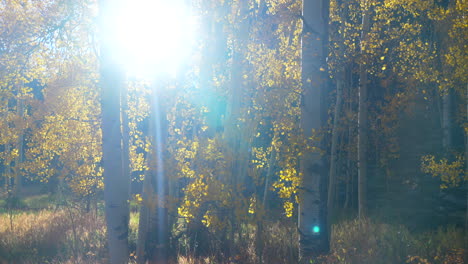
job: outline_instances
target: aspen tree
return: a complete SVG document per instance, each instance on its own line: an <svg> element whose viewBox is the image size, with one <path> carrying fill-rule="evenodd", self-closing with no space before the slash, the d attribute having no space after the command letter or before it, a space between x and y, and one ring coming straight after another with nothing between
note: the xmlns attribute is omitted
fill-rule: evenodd
<svg viewBox="0 0 468 264"><path fill-rule="evenodd" d="M327 90L326 64L325 59L327 55L327 34L329 1L324 0L318 1L304 0L303 6L302 71L302 82L303 86L301 108L301 127L306 139L313 137L321 128L324 123L322 116L324 105L324 94ZM326 178L327 172L325 168L323 159L316 145L311 151L304 152L300 162L302 177L302 188L299 200L299 219L298 223L299 237L299 251L300 263L308 263L321 253L326 253L329 249L329 243L326 218L327 218L326 197Z"/></svg>

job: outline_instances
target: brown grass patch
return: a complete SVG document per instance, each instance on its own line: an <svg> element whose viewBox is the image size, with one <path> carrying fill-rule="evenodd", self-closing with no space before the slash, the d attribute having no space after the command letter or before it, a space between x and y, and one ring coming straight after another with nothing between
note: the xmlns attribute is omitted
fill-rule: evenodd
<svg viewBox="0 0 468 264"><path fill-rule="evenodd" d="M60 259L85 259L90 260L104 256L105 240L105 226L102 219L91 214L83 214L76 210L64 210L52 211L44 210L36 212L24 212L12 215L6 214L0 215L0 262L38 263Z"/></svg>

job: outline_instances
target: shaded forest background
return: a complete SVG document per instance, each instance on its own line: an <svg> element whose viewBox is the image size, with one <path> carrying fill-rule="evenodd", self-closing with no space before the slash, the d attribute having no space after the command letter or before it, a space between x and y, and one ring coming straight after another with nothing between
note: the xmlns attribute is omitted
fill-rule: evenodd
<svg viewBox="0 0 468 264"><path fill-rule="evenodd" d="M467 1L378 0L322 1L327 15L328 35L318 36L302 15L302 1L289 0L222 1L198 0L191 3L198 18L199 33L194 50L175 76L158 77L152 82L132 77L122 80L121 103L123 170L128 177L129 211L128 255L132 261L141 262L144 258L153 259L151 247L158 243L137 233L163 200L165 221L167 258L188 263L298 263L298 206L303 186L300 158L306 153L320 153L326 167L328 196L322 202L327 204L331 249L316 260L325 263L462 263L467 260L468 228L467 124L468 58ZM99 52L97 24L98 10L96 1L12 1L0 2L0 168L2 189L0 193L0 263L32 263L39 258L45 263L105 263L108 259L104 212ZM318 70L328 80L322 91L324 125L306 138L300 125L304 81L301 69L301 41L306 34L326 41L326 62ZM161 198L146 179L153 179L164 162L165 193ZM157 95L164 134L157 133L153 123L156 111L152 108ZM366 184L358 185L361 169L366 168ZM165 138L162 147L154 143L157 136ZM362 101L364 86L367 97Z"/></svg>

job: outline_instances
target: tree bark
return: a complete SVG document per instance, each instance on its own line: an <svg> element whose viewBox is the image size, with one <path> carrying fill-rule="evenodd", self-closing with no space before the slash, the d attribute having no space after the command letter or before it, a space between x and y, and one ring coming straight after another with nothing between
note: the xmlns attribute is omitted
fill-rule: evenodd
<svg viewBox="0 0 468 264"><path fill-rule="evenodd" d="M326 62L327 50L327 33L329 1L323 0L319 1L305 0L303 4L303 26L302 49L302 87L303 85L301 112L301 126L305 138L308 139L318 132L324 123L323 116L324 103L322 99L327 86ZM303 175L302 191L299 195L298 229L299 233L299 253L300 263L310 263L316 256L329 251L329 241L327 228L326 187L326 170L323 158L318 150L303 152L300 163L300 170Z"/></svg>
<svg viewBox="0 0 468 264"><path fill-rule="evenodd" d="M341 71L338 75L336 87L336 104L334 114L333 127L332 132L331 145L330 168L329 176L328 195L327 203L328 211L328 222L330 223L334 206L336 174L337 168L336 169L337 157L338 134L339 127L339 123L342 105L342 96L343 86L345 78L344 76L344 71Z"/></svg>
<svg viewBox="0 0 468 264"><path fill-rule="evenodd" d="M248 20L243 16L246 16L248 11L247 1L239 1L239 28L235 29L234 36L235 41L233 50L232 61L231 79L228 97L229 97L225 122L225 126L224 137L233 153L233 162L231 165L235 181L238 183L244 182L246 174L247 158L245 154L248 147L248 142L247 140L245 122L243 127L239 121L242 117L242 110L245 105L246 90L243 81L243 67L244 51L246 47L246 43L248 36Z"/></svg>
<svg viewBox="0 0 468 264"><path fill-rule="evenodd" d="M131 195L131 176L130 153L130 135L129 118L128 113L129 109L128 102L128 85L123 85L122 89L121 98L121 112L122 130L122 134L123 168L123 173L126 178L127 176L129 192L129 195Z"/></svg>
<svg viewBox="0 0 468 264"><path fill-rule="evenodd" d="M452 133L453 129L452 114L451 108L452 110L452 97L451 90L447 90L442 96L442 130L443 132L442 143L445 155L449 158L450 156L450 152L452 148L453 144Z"/></svg>
<svg viewBox="0 0 468 264"><path fill-rule="evenodd" d="M11 176L12 178L11 171L11 161L9 157L8 160L5 162L4 160L4 164L5 164L3 169L4 171L3 175L5 179L5 193L7 193L9 198L11 194L12 196L11 183ZM11 149L10 148L10 144L8 143L6 144L5 145L5 153L10 153Z"/></svg>
<svg viewBox="0 0 468 264"><path fill-rule="evenodd" d="M264 223L266 219L265 214L268 210L268 206L267 202L268 198L268 192L270 184L270 179L273 175L276 158L276 150L273 145L268 161L268 168L265 177L265 181L263 191L263 195L257 195L257 201L260 205L260 199L262 200L260 208L261 212L257 212L262 216L257 222L257 228L255 244L256 254L258 259L257 259L260 264L264 263L263 253L264 249Z"/></svg>
<svg viewBox="0 0 468 264"><path fill-rule="evenodd" d="M21 121L18 123L20 124L18 137L16 145L16 149L18 150L18 155L15 160L15 172L14 170L15 176L13 194L15 198L21 198L22 182L22 175L20 169L21 164L24 159L24 149L23 151L24 143L24 103L23 99L17 98L17 113L18 117Z"/></svg>
<svg viewBox="0 0 468 264"><path fill-rule="evenodd" d="M465 249L468 249L468 182L465 178L466 203L465 222ZM465 131L465 173L468 173L468 136L466 130ZM465 250L465 260L468 260L468 250ZM468 117L468 102L465 102L466 106L466 113ZM468 84L466 84L466 93L468 96Z"/></svg>
<svg viewBox="0 0 468 264"><path fill-rule="evenodd" d="M137 256L138 263L145 263L147 259L151 263L158 264L164 264L168 262L169 238L168 213L166 191L168 186L164 168L166 156L167 130L167 117L165 108L157 91L153 90L150 100L149 133L152 148L148 154L147 160L149 169L145 175L143 186L143 203L140 209L140 217L138 238L137 245Z"/></svg>
<svg viewBox="0 0 468 264"><path fill-rule="evenodd" d="M346 168L346 172L347 184L346 193L347 193L345 202L344 207L347 208L353 208L355 204L355 182L354 180L355 176L354 171L355 173L354 167L352 161L352 151L351 147L353 144L352 140L354 137L354 127L355 129L354 123L350 122L348 124L347 139L348 149L347 147ZM349 68L347 66L346 74L346 78L347 96L349 97L347 107L347 111L351 114L353 111L353 102L354 100L351 95L353 94L351 82L350 78L351 73Z"/></svg>
<svg viewBox="0 0 468 264"><path fill-rule="evenodd" d="M359 218L363 218L366 214L367 204L367 170L368 126L367 92L368 86L368 79L365 50L367 38L367 36L370 26L369 10L366 8L363 12L362 21L361 44L361 50L362 60L360 64L359 85L358 129L358 214Z"/></svg>
<svg viewBox="0 0 468 264"><path fill-rule="evenodd" d="M249 35L248 28L248 19L245 18L248 14L248 1L239 1L238 6L234 5L234 12L238 14L238 27L235 27L233 31L234 39L232 59L231 78L229 86L228 99L226 110L226 114L223 138L226 142L232 157L229 166L232 178L228 180L234 191L238 193L238 186L244 184L247 175L249 139L249 132L246 126L247 121L242 122L240 121L243 115L242 111L245 106L246 90L243 81L243 68L244 52ZM236 254L235 239L234 239L236 231L240 231L238 225L234 208L229 212L231 225L229 242L227 240L228 255L233 256ZM243 199L246 197L236 198L237 199Z"/></svg>
<svg viewBox="0 0 468 264"><path fill-rule="evenodd" d="M113 59L114 55L111 48L114 44L112 39L108 33L112 27L111 22L107 19L112 12L113 5L111 0L99 0L100 7L99 11L100 21L100 38L101 42L100 55L100 73L102 129L102 148L103 154L102 161L104 169L104 191L105 209L109 255L109 262L113 264L120 264L127 263L129 258L128 246L129 196L128 177L123 172L122 139L120 113L120 95L122 87L124 84L124 74L121 68Z"/></svg>

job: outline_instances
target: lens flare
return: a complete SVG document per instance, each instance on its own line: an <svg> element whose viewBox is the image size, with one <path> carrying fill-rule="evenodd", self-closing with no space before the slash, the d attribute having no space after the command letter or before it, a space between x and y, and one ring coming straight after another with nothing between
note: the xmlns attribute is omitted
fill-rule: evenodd
<svg viewBox="0 0 468 264"><path fill-rule="evenodd" d="M185 4L183 0L125 0L115 3L120 3L112 16L113 24L113 30L108 34L113 34L114 44L114 51L119 61L130 75L154 75L171 73L177 69L188 57L193 46L196 21L190 11L190 7Z"/></svg>
<svg viewBox="0 0 468 264"><path fill-rule="evenodd" d="M320 227L316 225L317 226L313 226L312 230L314 234L316 234L320 233Z"/></svg>

